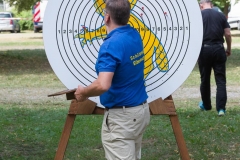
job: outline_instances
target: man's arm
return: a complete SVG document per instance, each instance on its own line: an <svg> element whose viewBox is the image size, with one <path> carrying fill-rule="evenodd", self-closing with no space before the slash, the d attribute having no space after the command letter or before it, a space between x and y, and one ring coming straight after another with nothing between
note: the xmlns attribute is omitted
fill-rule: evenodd
<svg viewBox="0 0 240 160"><path fill-rule="evenodd" d="M226 52L227 56L230 56L231 54L231 46L232 40L231 35L230 28L225 28L224 31L224 35L226 40L227 46Z"/></svg>
<svg viewBox="0 0 240 160"><path fill-rule="evenodd" d="M98 78L92 83L88 86L86 87L82 87L84 86L79 85L75 93L75 96L77 100L81 102L86 100L89 97L98 96L107 91L110 87L112 82L112 77L113 79L114 72L100 72Z"/></svg>

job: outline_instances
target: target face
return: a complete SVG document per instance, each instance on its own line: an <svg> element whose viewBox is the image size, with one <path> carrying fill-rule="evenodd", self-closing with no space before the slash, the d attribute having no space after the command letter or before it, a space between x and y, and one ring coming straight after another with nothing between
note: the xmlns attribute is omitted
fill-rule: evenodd
<svg viewBox="0 0 240 160"><path fill-rule="evenodd" d="M131 13L129 21L130 25L138 30L142 38L145 56L144 61L144 76L146 83L146 89L149 97L148 102L161 98L165 98L170 95L184 82L191 72L197 60L201 48L203 31L201 14L197 0L129 0L131 4ZM45 14L43 35L45 48L48 59L55 73L65 86L69 89L77 88L79 84L86 86L92 83L97 77L95 70L95 63L98 56L98 52L103 40L107 35L104 23L104 14L103 10L106 6L104 0L52 0L48 2ZM91 97L90 99L100 105L99 97ZM132 62L137 63L137 60Z"/></svg>

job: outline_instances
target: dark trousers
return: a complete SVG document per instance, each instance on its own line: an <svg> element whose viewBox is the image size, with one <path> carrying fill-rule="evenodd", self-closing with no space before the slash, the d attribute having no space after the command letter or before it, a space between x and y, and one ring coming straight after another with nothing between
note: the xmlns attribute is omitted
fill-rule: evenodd
<svg viewBox="0 0 240 160"><path fill-rule="evenodd" d="M216 86L217 84L216 97L216 110L218 111L221 109L225 110L227 108L225 108L227 100L226 83L226 61L227 59L225 50L222 44L215 44L213 45L204 45L202 46L198 62L201 79L201 81L200 90L203 103L204 106L206 110L210 110L212 109L211 100L211 85L210 83L211 71L213 68L215 78Z"/></svg>

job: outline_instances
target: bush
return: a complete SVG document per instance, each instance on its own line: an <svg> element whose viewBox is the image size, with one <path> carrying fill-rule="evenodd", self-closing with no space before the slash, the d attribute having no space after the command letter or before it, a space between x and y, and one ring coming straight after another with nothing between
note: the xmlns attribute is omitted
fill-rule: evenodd
<svg viewBox="0 0 240 160"><path fill-rule="evenodd" d="M33 19L32 10L27 11L23 11L19 13L16 13L18 12L14 10L11 12L15 13L15 17L20 18L22 19L20 20L19 21L19 25L20 23L21 30L33 30L33 22L32 17Z"/></svg>

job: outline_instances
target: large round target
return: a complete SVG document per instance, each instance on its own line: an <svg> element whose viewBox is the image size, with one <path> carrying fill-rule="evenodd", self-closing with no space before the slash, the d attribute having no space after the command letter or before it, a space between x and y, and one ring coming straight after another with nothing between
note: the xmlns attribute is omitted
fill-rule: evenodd
<svg viewBox="0 0 240 160"><path fill-rule="evenodd" d="M128 0L131 4L131 12L129 24L138 30L142 38L145 56L144 61L145 68L144 71L148 96L149 96L148 103L161 97L163 99L170 95L184 82L191 72L197 60L199 54L202 41L202 19L200 10L196 0ZM107 35L103 20L104 16L105 0L52 0L48 2L45 14L43 35L45 48L48 59L54 71L65 86L69 89L77 88L79 84L86 86L93 82L97 77L95 70L95 63L98 56L98 52L103 40ZM92 97L91 100L100 104L99 97ZM133 63L138 63L138 60L133 60Z"/></svg>

